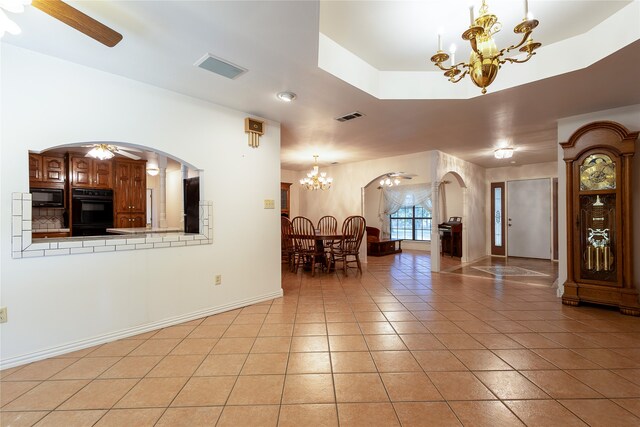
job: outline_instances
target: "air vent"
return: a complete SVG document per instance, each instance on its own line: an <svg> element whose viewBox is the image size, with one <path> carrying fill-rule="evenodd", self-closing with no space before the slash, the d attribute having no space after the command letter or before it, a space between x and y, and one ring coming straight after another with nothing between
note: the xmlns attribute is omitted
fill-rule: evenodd
<svg viewBox="0 0 640 427"><path fill-rule="evenodd" d="M240 67L222 59L214 57L210 54L207 54L194 64L196 66L222 76L230 79L234 79L248 71L247 69Z"/></svg>
<svg viewBox="0 0 640 427"><path fill-rule="evenodd" d="M351 120L365 116L364 115L364 114L360 112L356 111L351 113L350 113L337 118L336 117L336 121L343 122Z"/></svg>

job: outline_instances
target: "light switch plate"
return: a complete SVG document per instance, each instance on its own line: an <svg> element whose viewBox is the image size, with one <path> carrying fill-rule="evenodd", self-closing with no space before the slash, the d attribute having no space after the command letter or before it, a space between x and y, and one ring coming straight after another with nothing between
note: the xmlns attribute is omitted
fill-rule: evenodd
<svg viewBox="0 0 640 427"><path fill-rule="evenodd" d="M265 199L264 202L264 209L275 209L275 201L272 199Z"/></svg>

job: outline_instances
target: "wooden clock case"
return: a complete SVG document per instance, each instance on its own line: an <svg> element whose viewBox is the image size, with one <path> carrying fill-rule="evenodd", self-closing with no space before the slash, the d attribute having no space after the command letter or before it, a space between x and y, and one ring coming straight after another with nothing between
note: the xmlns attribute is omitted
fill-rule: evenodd
<svg viewBox="0 0 640 427"><path fill-rule="evenodd" d="M562 298L564 304L576 306L583 302L587 302L614 306L618 307L623 314L640 316L640 303L637 289L633 281L633 230L632 201L632 161L639 132L631 132L617 122L601 121L588 124L578 129L567 142L559 144L563 147L566 167L567 255L567 277ZM607 240L611 244L605 250L612 255L605 268L599 256L599 270L587 259L597 248L591 247L585 234L586 226L580 222L585 220L585 201L589 202L597 196L597 202L590 205L600 204L600 199L608 200L609 206L606 228L611 234ZM581 184L581 167L587 158L595 154L601 154L609 157L615 165L615 188L601 189L590 189ZM593 220L601 220L604 218L594 217Z"/></svg>

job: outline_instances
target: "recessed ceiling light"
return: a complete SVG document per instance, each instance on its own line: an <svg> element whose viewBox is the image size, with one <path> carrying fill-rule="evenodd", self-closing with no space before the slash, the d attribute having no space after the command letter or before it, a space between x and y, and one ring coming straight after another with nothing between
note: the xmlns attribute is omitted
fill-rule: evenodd
<svg viewBox="0 0 640 427"><path fill-rule="evenodd" d="M290 102L296 99L297 95L295 93L288 91L284 91L286 92L281 92L277 94L278 99L279 99L286 102Z"/></svg>

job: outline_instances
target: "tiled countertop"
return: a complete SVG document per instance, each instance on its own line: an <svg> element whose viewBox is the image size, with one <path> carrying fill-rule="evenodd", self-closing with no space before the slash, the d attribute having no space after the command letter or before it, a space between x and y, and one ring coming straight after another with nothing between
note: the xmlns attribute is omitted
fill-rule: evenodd
<svg viewBox="0 0 640 427"><path fill-rule="evenodd" d="M144 227L139 227L137 228L110 228L106 229L107 233L117 234L122 235L129 235L134 234L136 235L140 234L159 233L180 232L183 230L179 227L167 227L163 228L157 227L148 228Z"/></svg>

